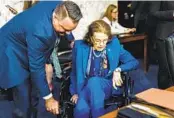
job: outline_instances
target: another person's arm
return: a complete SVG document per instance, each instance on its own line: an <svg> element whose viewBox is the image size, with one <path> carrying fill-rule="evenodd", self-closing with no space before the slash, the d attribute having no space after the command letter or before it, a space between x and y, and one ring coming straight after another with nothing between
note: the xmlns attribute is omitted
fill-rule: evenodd
<svg viewBox="0 0 174 118"><path fill-rule="evenodd" d="M161 2L164 2L162 1L154 1L156 2L151 2L152 5L150 5L150 15L151 15L160 20L165 20L163 21L168 20L173 21L174 19L174 10L170 10L164 11L160 10Z"/></svg>
<svg viewBox="0 0 174 118"><path fill-rule="evenodd" d="M134 28L127 28L122 26L117 22L115 22L115 27L114 25L115 29L113 28L112 30L116 32L117 30L118 34L124 33L128 33L135 32L137 30Z"/></svg>
<svg viewBox="0 0 174 118"><path fill-rule="evenodd" d="M28 49L29 65L29 69L31 74L31 78L33 82L39 90L41 96L45 99L46 103L46 106L47 110L55 114L57 114L59 113L58 108L59 110L59 104L53 97L52 93L50 92L46 78L45 65L47 58L47 56L50 57L48 56L50 55L45 55L49 48L50 47L46 45L46 39L42 37L40 37L34 34L28 34L26 38Z"/></svg>
<svg viewBox="0 0 174 118"><path fill-rule="evenodd" d="M45 66L46 76L49 87L49 88L51 92L53 88L52 83L53 73L53 69L52 64L46 64Z"/></svg>
<svg viewBox="0 0 174 118"><path fill-rule="evenodd" d="M75 44L72 51L72 69L70 77L71 82L70 87L70 92L72 96L70 100L74 103L76 104L78 99L77 89L77 85L76 81L77 83L76 78L76 58L77 52L76 54L77 48Z"/></svg>

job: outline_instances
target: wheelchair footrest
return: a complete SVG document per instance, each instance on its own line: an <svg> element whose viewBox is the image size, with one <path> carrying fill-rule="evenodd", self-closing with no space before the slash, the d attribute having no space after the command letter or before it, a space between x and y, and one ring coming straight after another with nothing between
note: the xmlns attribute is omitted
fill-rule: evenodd
<svg viewBox="0 0 174 118"><path fill-rule="evenodd" d="M111 96L109 99L105 100L105 108L110 106L113 105L118 105L116 106L120 107L124 105L124 97L122 96Z"/></svg>

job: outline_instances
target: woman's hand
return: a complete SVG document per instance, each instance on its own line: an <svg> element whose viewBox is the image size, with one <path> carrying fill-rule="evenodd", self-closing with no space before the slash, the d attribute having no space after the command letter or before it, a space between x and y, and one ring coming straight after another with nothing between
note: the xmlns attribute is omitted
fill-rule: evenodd
<svg viewBox="0 0 174 118"><path fill-rule="evenodd" d="M136 28L127 28L125 31L125 33L132 33L136 31Z"/></svg>
<svg viewBox="0 0 174 118"><path fill-rule="evenodd" d="M76 94L75 94L71 97L70 101L71 101L76 104L78 99L78 95Z"/></svg>
<svg viewBox="0 0 174 118"><path fill-rule="evenodd" d="M114 71L113 76L113 80L112 78L113 84L113 86L116 90L117 88L117 86L121 86L123 83L122 79L121 78L121 72Z"/></svg>
<svg viewBox="0 0 174 118"><path fill-rule="evenodd" d="M132 32L136 32L136 28L130 28L131 33Z"/></svg>

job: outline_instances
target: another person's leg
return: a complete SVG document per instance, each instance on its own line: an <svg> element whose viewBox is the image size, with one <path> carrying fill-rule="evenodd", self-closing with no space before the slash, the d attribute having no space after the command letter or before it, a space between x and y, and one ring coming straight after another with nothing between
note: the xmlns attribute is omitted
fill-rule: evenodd
<svg viewBox="0 0 174 118"><path fill-rule="evenodd" d="M86 87L88 88L89 92L90 101L90 105L92 116L92 118L97 118L102 115L105 114L104 104L104 100L110 97L112 92L112 80L108 80L103 78L97 77L93 77L89 79L87 84Z"/></svg>
<svg viewBox="0 0 174 118"><path fill-rule="evenodd" d="M24 82L17 86L13 88L12 87L13 95L13 96L15 107L13 115L16 117L27 118L31 118L31 106L30 102L31 104L30 99L31 101L30 96L30 86L29 79L26 79Z"/></svg>

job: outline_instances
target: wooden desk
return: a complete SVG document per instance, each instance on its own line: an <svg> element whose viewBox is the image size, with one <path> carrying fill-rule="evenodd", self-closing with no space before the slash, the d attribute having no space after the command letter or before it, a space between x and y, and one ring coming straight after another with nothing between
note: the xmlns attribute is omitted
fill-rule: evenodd
<svg viewBox="0 0 174 118"><path fill-rule="evenodd" d="M108 113L100 117L101 118L116 118L118 111L119 110L115 110L113 111ZM171 87L165 90L172 91L174 92L174 86Z"/></svg>
<svg viewBox="0 0 174 118"><path fill-rule="evenodd" d="M148 63L147 52L148 54L147 49L147 41L148 39L146 34L122 34L124 35L119 35L120 44L121 42L122 44L132 42L141 40L144 41L144 60L143 64L144 72L147 72L148 71L148 67L149 67Z"/></svg>

